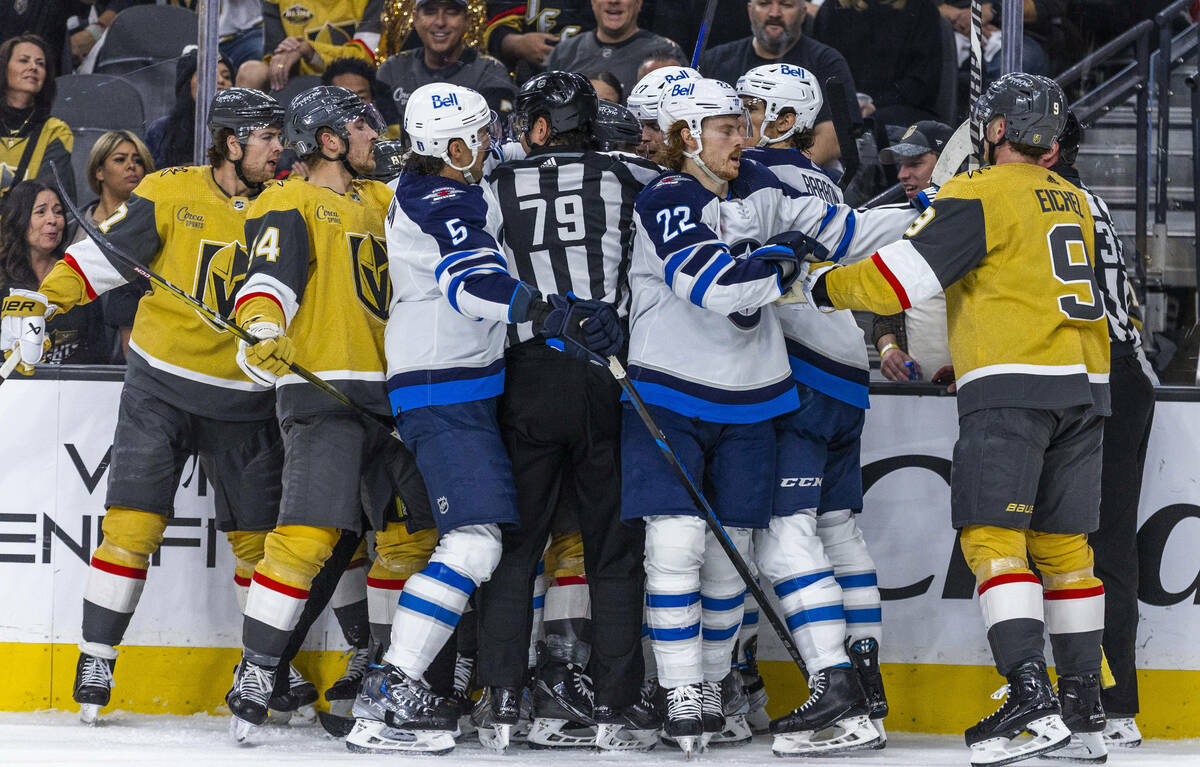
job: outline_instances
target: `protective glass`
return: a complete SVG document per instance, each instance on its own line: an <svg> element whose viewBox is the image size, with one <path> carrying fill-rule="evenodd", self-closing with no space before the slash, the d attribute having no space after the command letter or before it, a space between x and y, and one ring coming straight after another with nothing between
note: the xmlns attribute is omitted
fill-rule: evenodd
<svg viewBox="0 0 1200 767"><path fill-rule="evenodd" d="M374 104L364 104L359 112L348 122L352 122L359 119L363 120L365 125L375 131L378 135L383 135L386 131L388 125Z"/></svg>

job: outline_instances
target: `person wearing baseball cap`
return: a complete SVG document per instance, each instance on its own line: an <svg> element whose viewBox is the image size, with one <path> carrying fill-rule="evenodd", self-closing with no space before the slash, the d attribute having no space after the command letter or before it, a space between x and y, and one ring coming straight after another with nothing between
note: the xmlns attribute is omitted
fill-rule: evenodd
<svg viewBox="0 0 1200 767"><path fill-rule="evenodd" d="M898 165L898 178L909 201L930 185L932 173L941 152L953 133L953 128L941 122L929 120L918 122L908 127L897 142L879 152L880 163Z"/></svg>

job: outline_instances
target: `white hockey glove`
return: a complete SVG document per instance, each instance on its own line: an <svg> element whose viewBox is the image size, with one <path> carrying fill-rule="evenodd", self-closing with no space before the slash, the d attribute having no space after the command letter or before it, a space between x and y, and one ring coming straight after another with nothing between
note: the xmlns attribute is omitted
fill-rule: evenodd
<svg viewBox="0 0 1200 767"><path fill-rule="evenodd" d="M274 386L278 378L288 372L295 357L295 346L293 341L285 335L279 326L271 322L252 322L244 329L260 340L255 344L250 344L243 340L239 340L236 362L249 378L265 386Z"/></svg>
<svg viewBox="0 0 1200 767"><path fill-rule="evenodd" d="M836 263L828 261L814 263L810 262L803 262L800 267L800 273L789 291L774 302L778 304L807 303L822 312L832 312L837 310L832 306L824 303L814 301L812 294L813 287L823 274L837 267Z"/></svg>
<svg viewBox="0 0 1200 767"><path fill-rule="evenodd" d="M6 359L14 349L19 349L21 360L17 367L18 371L26 375L32 374L35 364L41 361L48 342L46 335L46 319L52 312L46 297L38 292L12 288L9 296L4 299L0 316L0 346Z"/></svg>

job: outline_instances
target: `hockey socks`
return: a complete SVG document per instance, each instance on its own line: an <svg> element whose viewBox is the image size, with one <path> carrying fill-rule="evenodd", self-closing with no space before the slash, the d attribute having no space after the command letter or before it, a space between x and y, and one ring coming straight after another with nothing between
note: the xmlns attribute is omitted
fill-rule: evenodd
<svg viewBox="0 0 1200 767"><path fill-rule="evenodd" d="M107 512L102 523L104 539L93 554L84 595L82 634L85 642L113 646L120 643L139 600L146 581L149 559L161 542L167 521L165 516L113 505Z"/></svg>
<svg viewBox="0 0 1200 767"><path fill-rule="evenodd" d="M820 514L817 518L817 533L822 542L825 553L833 567L835 578L841 588L847 636L852 640L867 638L882 639L882 625L881 602L875 565L851 509L841 509Z"/></svg>

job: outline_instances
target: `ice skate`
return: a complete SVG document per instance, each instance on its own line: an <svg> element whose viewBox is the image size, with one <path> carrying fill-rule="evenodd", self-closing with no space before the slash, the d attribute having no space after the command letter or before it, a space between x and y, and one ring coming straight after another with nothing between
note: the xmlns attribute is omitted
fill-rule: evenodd
<svg viewBox="0 0 1200 767"><path fill-rule="evenodd" d="M315 686L302 675L293 665L288 664L288 688L286 692L271 697L268 702L268 724L310 724L317 718L313 705L319 696Z"/></svg>
<svg viewBox="0 0 1200 767"><path fill-rule="evenodd" d="M365 672L370 662L370 648L352 648L345 653L348 657L344 673L324 693L326 699L330 704L330 710L326 712L316 712L320 723L329 734L343 738L347 736L353 728L354 718L351 711Z"/></svg>
<svg viewBox="0 0 1200 767"><path fill-rule="evenodd" d="M708 745L716 746L741 744L751 741L753 734L747 719L749 708L749 701L743 687L740 673L734 668L720 684L720 688L724 718L724 725L720 731L713 734L709 740Z"/></svg>
<svg viewBox="0 0 1200 767"><path fill-rule="evenodd" d="M1142 736L1134 717L1113 717L1109 716L1103 734L1103 738L1108 747L1131 748L1136 748L1142 744Z"/></svg>
<svg viewBox="0 0 1200 767"><path fill-rule="evenodd" d="M73 693L73 699L80 704L80 722L91 726L97 723L100 709L109 703L112 688L114 683L112 673L115 666L115 660L109 660L81 652L77 664Z"/></svg>
<svg viewBox="0 0 1200 767"><path fill-rule="evenodd" d="M748 710L746 714L746 720L753 733L760 733L769 731L770 718L765 709L768 702L768 696L765 690L765 684L759 672L757 664L757 635L747 640L742 648L738 665L738 670L748 702Z"/></svg>
<svg viewBox="0 0 1200 767"><path fill-rule="evenodd" d="M577 666L552 659L539 647L539 666L533 696L533 721L526 741L531 748L548 747L593 747L596 739L593 716L593 697L591 681Z"/></svg>
<svg viewBox="0 0 1200 767"><path fill-rule="evenodd" d="M657 744L658 732L661 725L661 720L654 703L652 692L658 686L652 681L643 682L638 702L620 709L614 709L608 706L600 705L594 708L593 718L596 723L596 746L602 750L612 751L635 750L650 750Z"/></svg>
<svg viewBox="0 0 1200 767"><path fill-rule="evenodd" d="M1068 745L1047 755L1050 758L1092 764L1104 764L1107 760L1107 748L1103 735L1106 725L1106 719L1100 698L1100 680L1098 675L1083 676L1059 676L1058 689L1063 721L1072 734Z"/></svg>
<svg viewBox="0 0 1200 767"><path fill-rule="evenodd" d="M966 731L965 740L971 751L971 764L975 767L1009 764L1063 748L1070 741L1070 731L1062 720L1058 700L1050 683L1044 661L1026 661L1014 669L1008 676L1008 684L992 695L994 699L1006 698L1000 708ZM1018 740L1023 733L1030 733L1030 739Z"/></svg>
<svg viewBox="0 0 1200 767"><path fill-rule="evenodd" d="M356 719L354 727L346 739L347 749L357 752L383 752L400 751L439 754L447 753L454 748L454 733L457 723L457 706L450 700L434 692L420 680L409 676L398 668L388 665L370 665L366 672L352 711Z"/></svg>
<svg viewBox="0 0 1200 767"><path fill-rule="evenodd" d="M672 688L666 691L666 715L663 729L664 741L672 743L682 749L685 759L689 759L699 750L704 728L702 714L703 688L701 682Z"/></svg>
<svg viewBox="0 0 1200 767"><path fill-rule="evenodd" d="M459 728L461 735L468 736L476 733L476 728L472 720L474 702L471 698L474 680L475 657L456 654L455 668L453 674L453 684L452 697L459 709Z"/></svg>
<svg viewBox="0 0 1200 767"><path fill-rule="evenodd" d="M525 688L509 687L489 687L484 690L470 717L480 743L484 747L501 752L505 751L511 743L513 731L521 719L521 703Z"/></svg>
<svg viewBox="0 0 1200 767"><path fill-rule="evenodd" d="M882 720L888 715L888 705L878 659L879 644L876 639L869 637L854 641L847 640L846 646L848 655L866 694L870 708L869 717L880 738L872 748L877 750L885 747L887 740L886 732Z"/></svg>
<svg viewBox="0 0 1200 767"><path fill-rule="evenodd" d="M236 669L232 688L225 698L233 716L230 728L231 735L236 742L242 743L256 727L263 725L268 717L268 701L273 690L275 669L256 664L243 657Z"/></svg>
<svg viewBox="0 0 1200 767"><path fill-rule="evenodd" d="M726 722L723 710L721 683L713 681L705 681L701 683L702 687L701 715L703 731L700 737L700 750L706 749L711 739L724 730Z"/></svg>
<svg viewBox="0 0 1200 767"><path fill-rule="evenodd" d="M775 756L799 756L824 755L869 748L879 741L879 735L869 719L869 705L856 672L851 668L834 666L812 675L809 680L810 696L801 706L789 714L771 722L770 730L774 737L772 749Z"/></svg>

